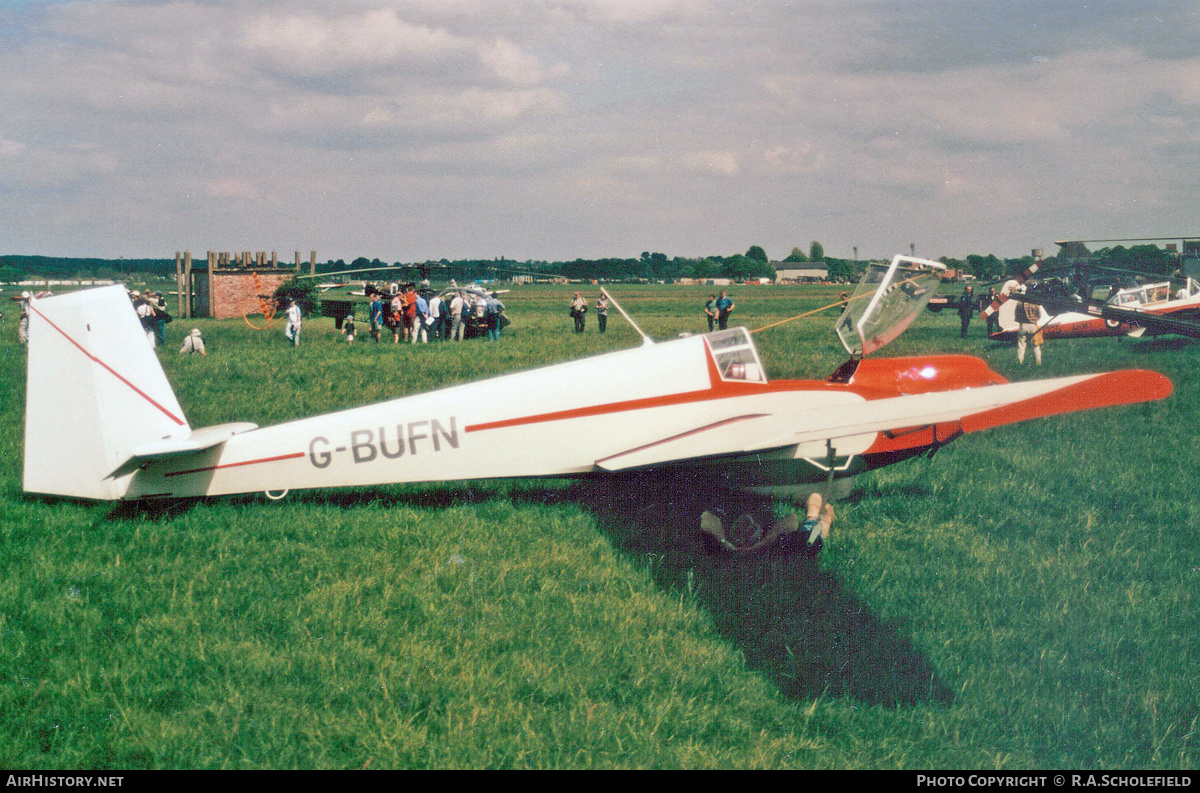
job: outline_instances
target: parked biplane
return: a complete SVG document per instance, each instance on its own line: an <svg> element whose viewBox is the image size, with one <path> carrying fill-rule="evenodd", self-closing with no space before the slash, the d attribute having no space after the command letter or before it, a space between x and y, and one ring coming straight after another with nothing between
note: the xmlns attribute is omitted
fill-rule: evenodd
<svg viewBox="0 0 1200 793"><path fill-rule="evenodd" d="M241 422L192 430L121 286L104 287L33 301L26 404L24 487L27 492L93 499L122 500L212 496L262 491L274 499L293 489L490 478L604 476L646 470L684 471L698 486L725 485L783 497L797 497L850 480L856 474L929 452L967 433L1042 416L1164 398L1173 390L1169 379L1151 371L1130 370L1009 383L980 359L961 355L866 358L900 334L936 289L938 263L899 255L889 264L870 267L834 328L851 358L826 380L768 380L750 334L744 327L653 343L646 336L638 347L266 427Z"/></svg>

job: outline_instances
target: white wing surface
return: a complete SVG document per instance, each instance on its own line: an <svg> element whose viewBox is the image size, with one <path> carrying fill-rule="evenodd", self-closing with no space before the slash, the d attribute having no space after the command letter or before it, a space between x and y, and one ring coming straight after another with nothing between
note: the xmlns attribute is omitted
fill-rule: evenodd
<svg viewBox="0 0 1200 793"><path fill-rule="evenodd" d="M1113 373L1085 375L904 396L776 413L733 416L631 448L595 462L598 468L609 471L627 470L694 458L768 450L818 441L832 440L956 421L962 422L964 433L1037 417L1159 398L1170 393L1170 382L1158 373L1127 370Z"/></svg>

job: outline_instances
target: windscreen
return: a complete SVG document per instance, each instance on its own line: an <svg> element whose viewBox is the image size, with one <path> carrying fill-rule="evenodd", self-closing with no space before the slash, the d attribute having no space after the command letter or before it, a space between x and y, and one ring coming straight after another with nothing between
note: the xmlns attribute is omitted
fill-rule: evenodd
<svg viewBox="0 0 1200 793"><path fill-rule="evenodd" d="M888 264L871 263L868 267L835 326L835 330L849 354L862 356L879 349L900 335L924 307L936 291L939 273L946 268L940 263L913 257L897 256Z"/></svg>
<svg viewBox="0 0 1200 793"><path fill-rule="evenodd" d="M705 335L721 377L726 380L741 380L755 382L766 382L765 374L753 343L747 331L742 327L711 333Z"/></svg>

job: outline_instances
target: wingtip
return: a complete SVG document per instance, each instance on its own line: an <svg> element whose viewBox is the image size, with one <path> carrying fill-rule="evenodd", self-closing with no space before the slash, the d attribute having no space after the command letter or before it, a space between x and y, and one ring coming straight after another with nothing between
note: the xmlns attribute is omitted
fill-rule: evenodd
<svg viewBox="0 0 1200 793"><path fill-rule="evenodd" d="M1130 398L1124 401L1129 403L1161 400L1173 394L1173 384L1171 380L1161 373L1149 370L1132 369L1108 373L1102 376L1111 386L1120 388L1125 390ZM1114 402L1111 404L1122 404L1122 402Z"/></svg>
<svg viewBox="0 0 1200 793"><path fill-rule="evenodd" d="M1078 411L1161 400L1173 393L1173 383L1165 376L1155 371L1131 369L1093 375L1082 380L1036 397L964 417L962 427L965 432L973 432L997 426L1043 417Z"/></svg>

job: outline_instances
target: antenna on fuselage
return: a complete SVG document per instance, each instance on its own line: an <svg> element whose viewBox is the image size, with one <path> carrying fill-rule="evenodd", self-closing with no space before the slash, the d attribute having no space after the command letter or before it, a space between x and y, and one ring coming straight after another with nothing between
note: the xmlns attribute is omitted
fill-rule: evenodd
<svg viewBox="0 0 1200 793"><path fill-rule="evenodd" d="M641 337L643 346L654 344L653 340L645 333L641 329L621 306L618 302L605 288L601 287L600 291L614 306Z"/></svg>

